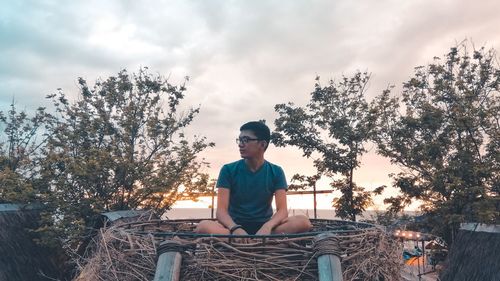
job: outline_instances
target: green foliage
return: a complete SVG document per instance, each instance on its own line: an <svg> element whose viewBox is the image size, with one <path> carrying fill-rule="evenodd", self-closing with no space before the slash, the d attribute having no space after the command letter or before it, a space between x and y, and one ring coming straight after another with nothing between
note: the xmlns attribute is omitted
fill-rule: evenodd
<svg viewBox="0 0 500 281"><path fill-rule="evenodd" d="M317 181L321 178L321 174L318 174L310 176L300 175L301 174L296 174L291 178L291 183L288 188L290 190L304 190L310 188L315 188Z"/></svg>
<svg viewBox="0 0 500 281"><path fill-rule="evenodd" d="M331 80L327 86L321 87L318 76L316 80L315 89L311 94L311 99L307 107L296 107L293 103L275 105L275 109L279 116L275 121L276 130L273 134L273 142L279 146L295 146L302 150L306 157L320 156L313 160L319 174L332 178L338 174L342 175L344 179L333 181L332 188L342 191L342 196L334 201L334 205L338 216L353 220L371 204L371 194L355 184L353 180L354 171L360 164L359 157L365 152L364 145L369 139L372 132L375 119L364 97L367 84L370 78L368 74L359 72L351 77L344 77L338 82Z"/></svg>
<svg viewBox="0 0 500 281"><path fill-rule="evenodd" d="M10 168L3 166L0 172L0 203L29 203L34 201L36 194L30 182L17 173L13 172Z"/></svg>
<svg viewBox="0 0 500 281"><path fill-rule="evenodd" d="M46 156L41 172L46 182L48 191L44 195L51 214L45 217L45 225L39 230L51 236L70 238L80 235L86 227L90 225L95 214L106 211L143 208L152 209L160 216L181 196L188 196L195 191L206 192L208 176L200 171L207 163L197 158L198 153L213 145L203 137L195 137L191 142L184 134L182 130L188 126L199 111L198 107L178 114L179 104L184 97L185 85L173 86L164 78L150 74L146 69L142 69L136 74L129 74L125 70L105 80L99 80L91 87L82 77L78 81L80 88L80 99L71 104L62 92L48 96L53 102L57 111L58 119L51 136L44 150Z"/></svg>
<svg viewBox="0 0 500 281"><path fill-rule="evenodd" d="M398 211L415 199L423 200L423 210L442 223L434 224L435 232L450 234L450 229L456 229L460 222L473 222L498 223L500 206L499 195L500 188L499 165L500 130L499 123L500 101L499 91L500 83L500 71L494 50L487 51L483 48L469 52L467 42L451 49L444 59L436 58L427 67L416 67L414 76L407 82L403 83L402 98L391 97L389 89L377 98L375 110L380 114L377 123L377 133L373 135L378 145L379 153L390 158L392 162L402 167L404 171L394 176L395 185L401 189L402 195L387 200L391 205L391 211Z"/></svg>
<svg viewBox="0 0 500 281"><path fill-rule="evenodd" d="M403 212L399 213L392 212L388 211L375 211L374 214L370 215L369 218L362 220L365 222L380 225L387 227L391 227L393 228L403 224L406 229L413 229L411 228L414 224L414 217ZM419 230L415 229L417 231Z"/></svg>
<svg viewBox="0 0 500 281"><path fill-rule="evenodd" d="M7 115L0 111L0 128L2 128L5 138L0 143L0 203L31 203L35 201L39 193L34 185L36 185L39 178L39 170L38 165L40 154L40 148L44 145L47 138L47 129L50 125L52 120L52 116L46 113L44 108L40 108L36 111L35 116L30 118L24 111L18 112L13 102Z"/></svg>

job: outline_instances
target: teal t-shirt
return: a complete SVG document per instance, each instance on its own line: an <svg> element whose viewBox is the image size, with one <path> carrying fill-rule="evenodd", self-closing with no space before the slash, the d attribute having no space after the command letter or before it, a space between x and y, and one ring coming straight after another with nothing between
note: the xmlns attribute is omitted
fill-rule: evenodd
<svg viewBox="0 0 500 281"><path fill-rule="evenodd" d="M220 171L217 183L217 188L226 188L230 189L230 195L228 211L233 220L238 223L247 222L264 222L270 219L273 213L272 206L272 202L275 191L279 189L287 189L287 184L285 175L281 167L266 161L255 173L249 170L243 159L238 161L224 165Z"/></svg>

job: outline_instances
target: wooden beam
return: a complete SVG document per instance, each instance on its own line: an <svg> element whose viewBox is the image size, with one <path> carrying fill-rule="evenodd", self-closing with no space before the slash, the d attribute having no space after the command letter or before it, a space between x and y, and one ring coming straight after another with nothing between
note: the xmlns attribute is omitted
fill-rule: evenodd
<svg viewBox="0 0 500 281"><path fill-rule="evenodd" d="M315 194L313 193L320 194L328 194L333 192L333 190L317 190L316 192L312 191L287 191L287 195L296 195L311 194Z"/></svg>
<svg viewBox="0 0 500 281"><path fill-rule="evenodd" d="M217 197L216 193L207 192L205 193L196 193L191 196L180 196L182 197L178 200L189 200L193 198L204 197L213 197L211 196ZM303 195L314 194L314 191L287 191L287 195ZM333 192L333 190L318 190L317 189L316 194L328 194Z"/></svg>

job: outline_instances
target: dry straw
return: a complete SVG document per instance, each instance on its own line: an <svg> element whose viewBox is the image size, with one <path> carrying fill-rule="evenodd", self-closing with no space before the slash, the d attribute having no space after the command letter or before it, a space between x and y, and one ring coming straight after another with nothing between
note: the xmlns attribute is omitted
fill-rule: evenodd
<svg viewBox="0 0 500 281"><path fill-rule="evenodd" d="M400 280L401 258L401 246L380 228L371 225L332 220L312 220L314 227L312 232L299 235L253 236L249 243L236 243L225 237L202 237L191 233L198 221L192 220L172 220L168 221L141 221L102 228L89 248L85 257L79 257L76 261L80 272L76 280L80 281L95 280L118 281L153 280L157 256L157 248L164 239L173 239L180 242L182 258L181 279L186 281L219 280L318 280L317 257L322 254L335 254L340 256L345 280ZM318 233L330 233L329 237L318 238Z"/></svg>

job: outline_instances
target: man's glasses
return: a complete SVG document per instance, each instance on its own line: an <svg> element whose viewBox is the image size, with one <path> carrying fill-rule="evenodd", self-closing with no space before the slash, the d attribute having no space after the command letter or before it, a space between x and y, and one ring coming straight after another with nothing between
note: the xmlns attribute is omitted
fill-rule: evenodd
<svg viewBox="0 0 500 281"><path fill-rule="evenodd" d="M257 138L241 137L236 139L236 143L239 145L244 145L251 141L258 141L262 139Z"/></svg>

